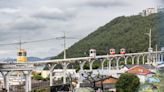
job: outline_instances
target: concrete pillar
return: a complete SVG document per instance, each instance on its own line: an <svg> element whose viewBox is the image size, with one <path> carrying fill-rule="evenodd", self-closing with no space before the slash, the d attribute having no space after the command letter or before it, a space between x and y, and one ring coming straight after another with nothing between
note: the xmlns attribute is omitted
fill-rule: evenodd
<svg viewBox="0 0 164 92"><path fill-rule="evenodd" d="M29 81L29 75L27 74L25 74L25 92L29 92L29 86L28 88L29 83L28 79Z"/></svg>
<svg viewBox="0 0 164 92"><path fill-rule="evenodd" d="M149 65L152 61L152 54L150 52L147 57L147 62Z"/></svg>
<svg viewBox="0 0 164 92"><path fill-rule="evenodd" d="M160 54L157 54L157 62L158 62L162 61L160 59Z"/></svg>
<svg viewBox="0 0 164 92"><path fill-rule="evenodd" d="M53 73L54 67L58 64L55 64L51 66L50 71L50 86L53 86Z"/></svg>
<svg viewBox="0 0 164 92"><path fill-rule="evenodd" d="M137 56L137 63L139 66L140 60L140 56L141 55Z"/></svg>
<svg viewBox="0 0 164 92"><path fill-rule="evenodd" d="M9 92L9 76L6 75L4 78L5 79L4 84L5 82L5 88L7 91L8 92Z"/></svg>
<svg viewBox="0 0 164 92"><path fill-rule="evenodd" d="M132 65L134 65L134 62L135 56L132 56Z"/></svg>
<svg viewBox="0 0 164 92"><path fill-rule="evenodd" d="M127 65L127 61L129 57L127 57L129 56L125 57L125 65Z"/></svg>
<svg viewBox="0 0 164 92"><path fill-rule="evenodd" d="M6 88L7 92L9 92L9 80L10 72L8 72L10 71L6 72L6 74L3 72L1 72L4 79L4 85L3 83L5 90Z"/></svg>
<svg viewBox="0 0 164 92"><path fill-rule="evenodd" d="M105 59L101 62L101 67L103 71L104 69L104 62L107 60Z"/></svg>
<svg viewBox="0 0 164 92"><path fill-rule="evenodd" d="M82 83L82 75L81 74L83 73L84 69L83 68L86 62L87 61L79 61L80 66L79 75L78 83L77 87L78 89L80 87L80 83Z"/></svg>
<svg viewBox="0 0 164 92"><path fill-rule="evenodd" d="M53 86L53 76L51 71L50 74L50 86Z"/></svg>
<svg viewBox="0 0 164 92"><path fill-rule="evenodd" d="M86 62L87 61L81 61L79 62L80 66L80 71L81 71L85 70L83 68Z"/></svg>
<svg viewBox="0 0 164 92"><path fill-rule="evenodd" d="M154 55L151 57L153 57L152 64L155 64L156 62L156 54L152 54Z"/></svg>
<svg viewBox="0 0 164 92"><path fill-rule="evenodd" d="M163 62L163 52L161 55L161 62Z"/></svg>
<svg viewBox="0 0 164 92"><path fill-rule="evenodd" d="M142 63L145 64L145 55L143 55L142 58Z"/></svg>
<svg viewBox="0 0 164 92"><path fill-rule="evenodd" d="M93 63L95 60L90 60L89 63L89 67L91 72L93 68L92 69Z"/></svg>
<svg viewBox="0 0 164 92"><path fill-rule="evenodd" d="M28 81L29 81L29 85L28 88L29 86L29 91L33 90L30 88L32 88L31 85L31 75L32 71L29 71L28 78L29 76Z"/></svg>
<svg viewBox="0 0 164 92"><path fill-rule="evenodd" d="M66 84L66 73L67 67L69 63L64 62L62 63L63 69L63 84Z"/></svg>
<svg viewBox="0 0 164 92"><path fill-rule="evenodd" d="M117 57L116 60L116 69L119 70L119 62L121 57Z"/></svg>
<svg viewBox="0 0 164 92"><path fill-rule="evenodd" d="M112 58L107 59L109 60L108 63L109 61L108 65L109 63L108 67L109 71L112 70L111 61L112 63Z"/></svg>
<svg viewBox="0 0 164 92"><path fill-rule="evenodd" d="M149 63L149 57L150 55L148 53L147 58L147 63Z"/></svg>
<svg viewBox="0 0 164 92"><path fill-rule="evenodd" d="M27 71L23 71L23 73L25 77L25 92L27 92L31 91L31 72L33 71L29 70Z"/></svg>

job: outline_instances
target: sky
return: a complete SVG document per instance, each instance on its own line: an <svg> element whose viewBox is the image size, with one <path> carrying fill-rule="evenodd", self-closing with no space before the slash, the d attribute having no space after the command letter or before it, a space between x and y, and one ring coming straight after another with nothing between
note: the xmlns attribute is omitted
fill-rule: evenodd
<svg viewBox="0 0 164 92"><path fill-rule="evenodd" d="M22 41L29 41L59 37L63 36L65 31L66 36L76 38L74 39L67 39L66 44L67 48L97 29L98 28L104 25L113 19L119 16L126 16L135 15L147 8L154 8L158 7L158 5L162 3L157 0L100 0L0 0L0 44L13 43L18 42L20 37ZM22 44L22 48L26 49L28 56L42 57L42 58L56 55L63 51L63 40L59 39L54 39L54 40L32 43ZM0 45L0 58L15 57L16 59L17 51L20 46L16 45Z"/></svg>

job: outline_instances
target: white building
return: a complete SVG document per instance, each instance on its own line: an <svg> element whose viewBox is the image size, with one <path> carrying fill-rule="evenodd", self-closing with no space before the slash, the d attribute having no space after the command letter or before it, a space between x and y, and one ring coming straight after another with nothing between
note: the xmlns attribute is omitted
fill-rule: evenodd
<svg viewBox="0 0 164 92"><path fill-rule="evenodd" d="M149 16L149 15L157 13L159 11L155 8L148 8L144 10L139 14L142 16Z"/></svg>
<svg viewBox="0 0 164 92"><path fill-rule="evenodd" d="M146 79L149 77L153 76L155 74L148 69L145 68L147 67L143 67L141 66L137 65L127 70L126 72L129 73L137 75L140 80L141 83L145 83Z"/></svg>
<svg viewBox="0 0 164 92"><path fill-rule="evenodd" d="M64 72L63 69L54 69L53 74L55 80L57 80L63 77L64 75L63 76ZM66 72L66 77L68 74L75 75L72 77L78 77L76 73L76 69L67 69Z"/></svg>

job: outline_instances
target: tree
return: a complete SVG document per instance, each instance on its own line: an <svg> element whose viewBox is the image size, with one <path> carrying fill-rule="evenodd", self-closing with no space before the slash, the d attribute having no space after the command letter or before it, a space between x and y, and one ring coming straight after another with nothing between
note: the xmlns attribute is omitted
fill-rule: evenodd
<svg viewBox="0 0 164 92"><path fill-rule="evenodd" d="M116 84L116 92L137 92L139 88L140 83L139 79L136 75L128 73L123 73L125 74L122 74Z"/></svg>

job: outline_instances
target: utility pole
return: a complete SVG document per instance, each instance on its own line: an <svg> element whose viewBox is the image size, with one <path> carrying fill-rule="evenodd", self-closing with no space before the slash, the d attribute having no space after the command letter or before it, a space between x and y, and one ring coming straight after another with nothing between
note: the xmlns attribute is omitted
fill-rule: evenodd
<svg viewBox="0 0 164 92"><path fill-rule="evenodd" d="M153 30L150 29L149 33L147 33L145 34L149 36L149 42L148 53L149 51L148 59L148 63L149 65L151 60L152 62L151 58L152 60L151 52L153 52L153 50L151 46L151 41L152 43L151 38L151 31Z"/></svg>
<svg viewBox="0 0 164 92"><path fill-rule="evenodd" d="M149 48L151 48L151 30L150 28L149 37Z"/></svg>
<svg viewBox="0 0 164 92"><path fill-rule="evenodd" d="M63 58L66 59L67 58L66 47L66 39L75 39L77 38L70 37L66 37L66 35L64 31L64 36L62 37L57 37L63 39L64 49L64 53Z"/></svg>
<svg viewBox="0 0 164 92"><path fill-rule="evenodd" d="M144 33L149 36L149 44L148 51L150 52L154 51L153 50L151 46L152 40L152 38L151 33L152 35L151 31L153 30L150 29L149 33Z"/></svg>
<svg viewBox="0 0 164 92"><path fill-rule="evenodd" d="M148 34L149 38L149 46L148 51L150 52L154 51L153 50L151 46L152 41L151 36L152 38L151 33L151 28Z"/></svg>
<svg viewBox="0 0 164 92"><path fill-rule="evenodd" d="M64 43L64 59L66 59L66 40L65 31L64 33L64 37L63 35Z"/></svg>

